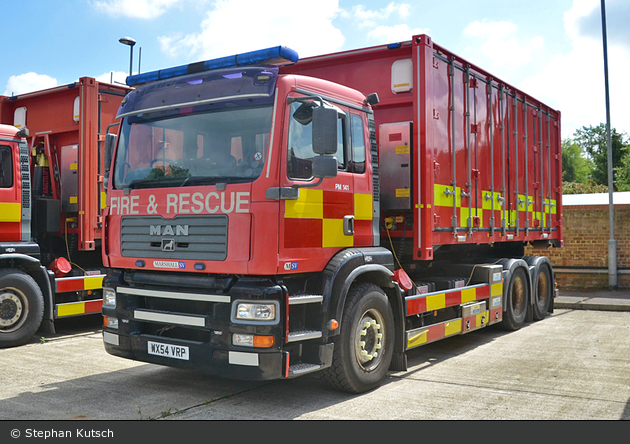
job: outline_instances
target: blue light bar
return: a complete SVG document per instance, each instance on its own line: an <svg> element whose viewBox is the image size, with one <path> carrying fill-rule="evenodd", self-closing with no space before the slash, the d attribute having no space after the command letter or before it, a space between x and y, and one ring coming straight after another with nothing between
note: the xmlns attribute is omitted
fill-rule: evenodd
<svg viewBox="0 0 630 444"><path fill-rule="evenodd" d="M126 80L127 85L133 86L154 81L160 80L216 69L251 65L256 64L263 64L279 66L294 63L298 61L299 57L296 51L284 46L278 46L269 48L195 63L129 76Z"/></svg>

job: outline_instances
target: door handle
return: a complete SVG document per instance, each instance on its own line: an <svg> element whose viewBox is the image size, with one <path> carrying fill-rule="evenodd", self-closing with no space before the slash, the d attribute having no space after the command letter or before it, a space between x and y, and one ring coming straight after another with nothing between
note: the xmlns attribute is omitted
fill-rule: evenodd
<svg viewBox="0 0 630 444"><path fill-rule="evenodd" d="M346 215L348 216L344 216L343 225L343 231L344 235L349 236L354 235L354 216L352 215Z"/></svg>

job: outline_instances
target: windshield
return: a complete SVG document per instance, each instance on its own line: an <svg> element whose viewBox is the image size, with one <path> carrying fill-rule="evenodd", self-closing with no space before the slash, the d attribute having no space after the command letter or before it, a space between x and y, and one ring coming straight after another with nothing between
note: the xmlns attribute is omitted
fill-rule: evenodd
<svg viewBox="0 0 630 444"><path fill-rule="evenodd" d="M264 105L244 107L231 103L225 103L217 110L208 110L192 113L192 109L182 108L166 117L162 114L131 116L124 119L119 141L114 170L114 187L118 189L194 185L252 181L260 175L269 141L272 116L272 105Z"/></svg>

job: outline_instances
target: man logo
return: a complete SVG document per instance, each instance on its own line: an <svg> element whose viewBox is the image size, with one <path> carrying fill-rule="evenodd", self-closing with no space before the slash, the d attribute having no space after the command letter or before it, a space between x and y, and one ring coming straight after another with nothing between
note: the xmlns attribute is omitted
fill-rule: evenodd
<svg viewBox="0 0 630 444"><path fill-rule="evenodd" d="M173 239L162 239L161 246L161 250L164 251L170 252L175 250L175 240Z"/></svg>
<svg viewBox="0 0 630 444"><path fill-rule="evenodd" d="M160 225L150 225L149 230L149 236L171 235L184 236L188 236L189 226L187 225L166 225L163 227Z"/></svg>

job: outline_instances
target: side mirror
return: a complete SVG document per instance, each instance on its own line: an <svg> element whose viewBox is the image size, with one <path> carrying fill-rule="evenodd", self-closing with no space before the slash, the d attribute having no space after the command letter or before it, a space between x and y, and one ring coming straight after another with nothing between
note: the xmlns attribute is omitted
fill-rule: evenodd
<svg viewBox="0 0 630 444"><path fill-rule="evenodd" d="M313 177L321 179L332 178L336 177L338 169L337 163L337 159L333 157L321 155L312 159L312 173Z"/></svg>
<svg viewBox="0 0 630 444"><path fill-rule="evenodd" d="M337 136L338 115L336 110L332 108L317 107L312 109L312 145L314 154L327 155L335 154L337 152L338 134Z"/></svg>
<svg viewBox="0 0 630 444"><path fill-rule="evenodd" d="M116 144L117 136L114 134L108 133L105 135L104 154L104 163L105 171L109 171L111 167L113 151Z"/></svg>

